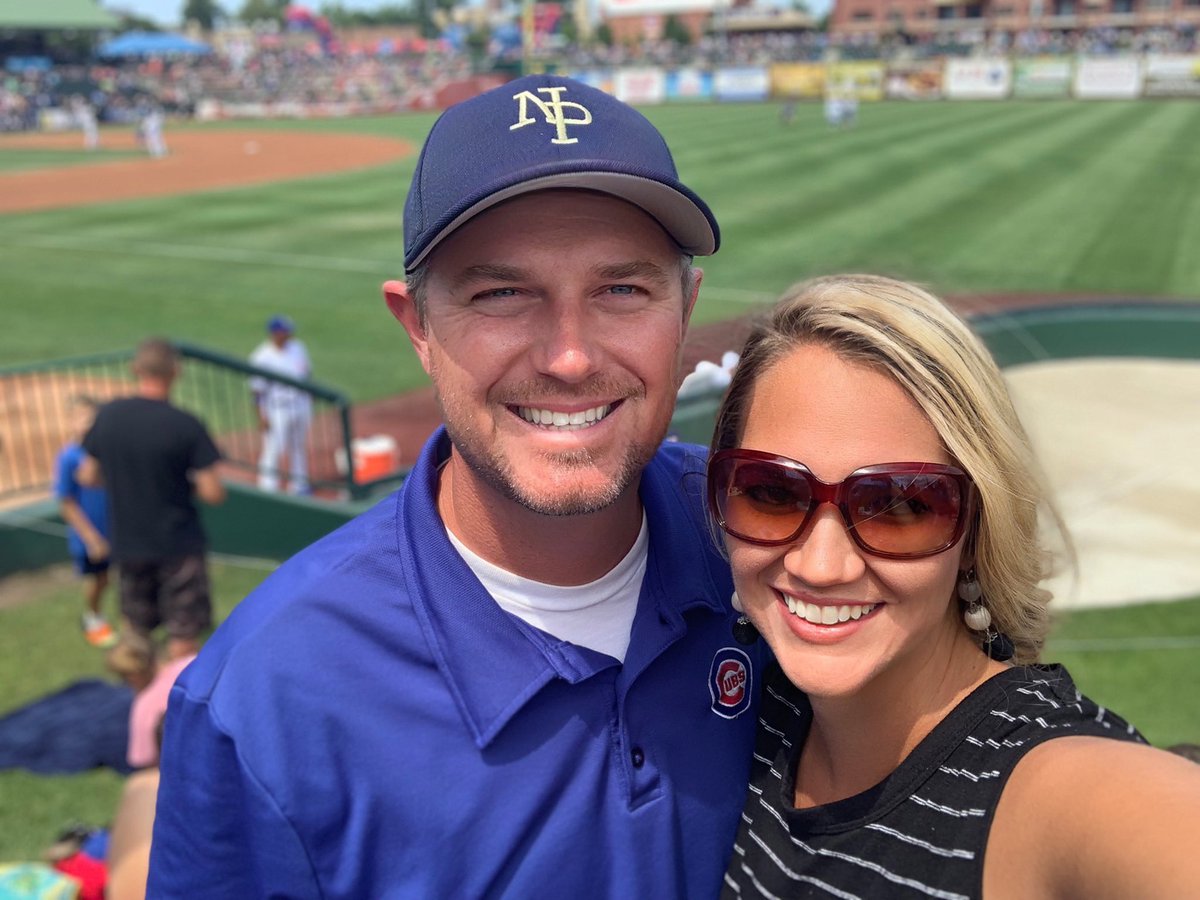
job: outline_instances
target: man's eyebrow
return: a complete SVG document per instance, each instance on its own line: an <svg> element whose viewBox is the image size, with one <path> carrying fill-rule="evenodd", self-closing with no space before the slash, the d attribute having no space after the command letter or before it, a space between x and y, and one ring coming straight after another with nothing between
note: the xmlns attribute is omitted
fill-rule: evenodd
<svg viewBox="0 0 1200 900"><path fill-rule="evenodd" d="M596 274L606 280L618 280L643 278L658 281L667 281L671 276L670 272L654 262L647 260L636 260L628 262L597 267Z"/></svg>
<svg viewBox="0 0 1200 900"><path fill-rule="evenodd" d="M469 266L455 275L452 280L452 287L458 287L482 281L493 281L510 282L519 281L526 277L525 272L518 267L498 264L480 264Z"/></svg>

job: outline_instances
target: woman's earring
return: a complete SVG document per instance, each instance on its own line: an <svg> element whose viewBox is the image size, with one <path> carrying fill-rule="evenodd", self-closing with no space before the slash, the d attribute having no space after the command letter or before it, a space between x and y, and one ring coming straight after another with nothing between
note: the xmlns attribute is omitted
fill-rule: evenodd
<svg viewBox="0 0 1200 900"><path fill-rule="evenodd" d="M740 614L732 627L732 633L734 638L739 644L746 645L754 644L760 636L756 627L744 613L744 607L736 591L731 596L731 607Z"/></svg>
<svg viewBox="0 0 1200 900"><path fill-rule="evenodd" d="M973 567L960 573L957 585L957 595L965 605L963 616L964 623L971 631L984 633L982 648L990 658L1000 661L1010 660L1016 651L1009 637L992 628L992 615L983 602L982 590Z"/></svg>
<svg viewBox="0 0 1200 900"><path fill-rule="evenodd" d="M1011 640L1008 636L993 629L988 629L982 648L989 657L998 661L1009 661L1015 654L1015 648Z"/></svg>

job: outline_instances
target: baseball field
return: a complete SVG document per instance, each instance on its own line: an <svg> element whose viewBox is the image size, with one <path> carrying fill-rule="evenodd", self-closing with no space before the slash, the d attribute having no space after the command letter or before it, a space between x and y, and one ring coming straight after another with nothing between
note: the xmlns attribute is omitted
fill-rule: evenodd
<svg viewBox="0 0 1200 900"><path fill-rule="evenodd" d="M1200 303L1200 102L1036 102L864 105L854 128L826 127L818 104L801 106L792 125L782 124L775 104L669 106L645 110L669 139L683 179L710 202L723 228L723 250L708 261L696 322L708 325L741 316L801 277L860 269L918 280L944 295L977 297L976 307L1004 309L1016 295L1133 297ZM379 284L402 273L401 211L416 152L434 116L415 114L392 118L168 127L169 157L151 161L123 132L104 132L99 153L84 154L78 136L0 138L0 366L129 347L148 334L160 333L244 357L259 340L269 314L292 315L312 355L317 377L363 403L389 398L425 385L424 376L383 304ZM1200 740L1200 597L1190 600L1073 612L1063 621L1047 656L1067 663L1086 692L1134 720L1157 745ZM101 675L101 655L84 644L77 630L78 593L69 576L0 585L0 713L81 677ZM120 784L110 771L51 778L0 771L0 860L31 858L74 818L100 825L113 807ZM215 568L219 604L226 612L266 571L232 563ZM1175 520L1197 534L1200 517L1185 508ZM1196 407L1158 417L1197 421ZM1152 455L1122 462L1141 469L1158 464ZM1098 441L1107 423L1088 421Z"/></svg>
<svg viewBox="0 0 1200 900"><path fill-rule="evenodd" d="M727 320L808 274L863 269L918 279L945 293L1123 294L1170 298L1200 297L1200 103L1170 102L1056 102L885 104L865 107L855 128L830 130L816 105L802 106L792 126L782 126L773 104L674 106L647 110L673 146L682 175L713 207L723 229L724 249L704 264L706 275L697 322ZM0 330L0 361L15 363L130 346L148 333L164 333L243 356L256 343L267 315L281 310L296 318L319 377L362 401L410 390L423 378L382 304L379 284L401 273L401 211L415 152L433 117L415 115L377 119L176 128L167 133L174 152L165 161L131 157L128 137L104 135L121 157L82 165L73 134L39 153L48 168L61 152L67 165L48 172L29 169L29 143L0 141L0 286L9 327ZM37 184L30 200L21 184Z"/></svg>

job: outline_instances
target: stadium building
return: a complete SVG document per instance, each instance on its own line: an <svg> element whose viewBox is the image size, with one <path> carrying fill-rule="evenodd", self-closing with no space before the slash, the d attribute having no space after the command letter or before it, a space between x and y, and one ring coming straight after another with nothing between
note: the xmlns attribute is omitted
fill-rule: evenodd
<svg viewBox="0 0 1200 900"><path fill-rule="evenodd" d="M634 44L646 41L655 41L665 37L667 19L673 16L697 39L710 30L722 4L716 0L603 0L600 7L603 20L610 28L614 41L619 44Z"/></svg>
<svg viewBox="0 0 1200 900"><path fill-rule="evenodd" d="M1195 29L1200 26L1200 0L836 0L829 22L830 34L846 37L902 34L922 38L935 38L940 34L972 29L990 34L1016 35L1033 30L1069 33L1102 30L1142 32L1157 29Z"/></svg>

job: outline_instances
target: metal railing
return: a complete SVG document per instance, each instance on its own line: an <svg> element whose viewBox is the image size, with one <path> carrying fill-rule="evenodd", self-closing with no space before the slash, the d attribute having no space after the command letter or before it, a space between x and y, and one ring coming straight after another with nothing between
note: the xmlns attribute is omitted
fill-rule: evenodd
<svg viewBox="0 0 1200 900"><path fill-rule="evenodd" d="M341 393L320 383L298 381L257 368L235 358L188 343L175 342L182 358L182 371L172 390L172 403L197 415L206 425L222 453L226 476L256 481L263 438L257 407L249 383L252 377L298 389L311 397L312 417L306 441L310 484L314 493L358 497L371 486L357 482L352 458L351 402ZM0 369L0 501L45 493L53 487L55 463L61 448L83 437L75 398L86 397L103 402L132 394L135 386L130 366L133 350L122 351Z"/></svg>

